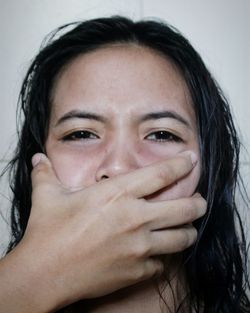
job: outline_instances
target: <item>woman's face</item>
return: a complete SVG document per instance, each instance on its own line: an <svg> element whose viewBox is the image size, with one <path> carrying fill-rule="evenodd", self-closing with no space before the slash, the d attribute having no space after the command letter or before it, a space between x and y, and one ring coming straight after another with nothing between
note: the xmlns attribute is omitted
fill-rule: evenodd
<svg viewBox="0 0 250 313"><path fill-rule="evenodd" d="M188 150L194 151L198 157L198 163L189 175L182 179L177 183L153 196L158 199L170 199L189 196L195 191L200 175L200 159L195 115L192 106L190 96L185 83L177 69L163 57L150 49L134 45L115 45L100 49L78 57L65 67L58 77L53 88L52 101L52 109L46 146L46 152L52 163L59 180L65 185L74 189L89 186L103 179L129 172L160 160L171 158L181 152Z"/></svg>

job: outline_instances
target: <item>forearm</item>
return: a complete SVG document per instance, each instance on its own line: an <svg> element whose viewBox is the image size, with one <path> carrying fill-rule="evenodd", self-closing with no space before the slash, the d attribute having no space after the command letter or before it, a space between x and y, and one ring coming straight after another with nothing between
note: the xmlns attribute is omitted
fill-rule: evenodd
<svg viewBox="0 0 250 313"><path fill-rule="evenodd" d="M53 290L50 290L48 283L41 271L35 264L36 260L31 260L29 255L25 255L18 247L10 253L7 256L0 260L0 311L7 313L45 313L52 312L54 308L53 301Z"/></svg>

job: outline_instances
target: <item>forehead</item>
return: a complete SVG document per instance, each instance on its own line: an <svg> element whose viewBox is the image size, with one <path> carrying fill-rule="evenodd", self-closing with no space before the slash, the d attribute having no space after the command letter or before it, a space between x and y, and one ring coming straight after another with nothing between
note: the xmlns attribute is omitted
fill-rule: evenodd
<svg viewBox="0 0 250 313"><path fill-rule="evenodd" d="M94 51L77 57L66 66L60 73L55 82L52 94L52 116L57 115L64 114L68 111L78 109L86 109L115 114L120 114L125 111L134 112L151 109L162 110L166 109L173 110L183 114L188 115L191 120L194 120L194 114L188 90L184 80L179 71L168 59L152 49L133 44L117 44L111 46L103 47Z"/></svg>

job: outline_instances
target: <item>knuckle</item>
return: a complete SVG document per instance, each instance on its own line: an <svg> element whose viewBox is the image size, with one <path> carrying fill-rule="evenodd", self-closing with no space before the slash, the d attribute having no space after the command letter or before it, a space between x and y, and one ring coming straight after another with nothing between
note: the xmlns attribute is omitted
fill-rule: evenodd
<svg viewBox="0 0 250 313"><path fill-rule="evenodd" d="M131 198L128 186L127 187L122 185L123 184L118 181L117 183L112 186L112 190L111 192L107 194L107 198L108 202L123 202Z"/></svg>
<svg viewBox="0 0 250 313"><path fill-rule="evenodd" d="M138 273L138 277L136 278L139 280L143 280L148 279L153 277L157 277L161 275L164 271L164 267L163 262L157 259L150 258L145 260Z"/></svg>
<svg viewBox="0 0 250 313"><path fill-rule="evenodd" d="M118 197L119 198L129 198L130 194L129 191L128 186L123 186L123 184L119 183L118 185L117 183L116 190L116 194Z"/></svg>
<svg viewBox="0 0 250 313"><path fill-rule="evenodd" d="M48 167L43 164L39 164L32 170L31 174L31 178L33 183L35 182L33 181L39 182L41 181L48 175L49 171Z"/></svg>
<svg viewBox="0 0 250 313"><path fill-rule="evenodd" d="M144 242L141 243L137 248L137 253L138 257L143 258L148 257L149 254L150 256L150 252L151 250L149 244L144 241Z"/></svg>
<svg viewBox="0 0 250 313"><path fill-rule="evenodd" d="M144 280L149 277L147 266L146 267L145 262L143 262L137 269L135 275L135 279L136 281L140 281Z"/></svg>
<svg viewBox="0 0 250 313"><path fill-rule="evenodd" d="M153 263L154 261L154 269L153 276L160 276L164 271L164 265L162 261L158 260L154 260Z"/></svg>
<svg viewBox="0 0 250 313"><path fill-rule="evenodd" d="M143 228L144 226L148 224L149 216L148 218L147 214L142 214L143 210L141 210L140 204L136 204L134 207L132 214L132 217L135 229Z"/></svg>
<svg viewBox="0 0 250 313"><path fill-rule="evenodd" d="M134 277L136 281L142 281L153 277L160 276L160 274L162 274L164 270L164 266L162 262L160 260L152 259L154 258L149 258L140 263L136 270Z"/></svg>
<svg viewBox="0 0 250 313"><path fill-rule="evenodd" d="M131 215L129 211L129 208L128 201L130 200L127 191L119 187L119 185L115 184L114 184L111 189L107 190L100 198L104 202L107 207L115 207L116 209L117 215L120 216L120 215L124 217L124 222L132 220L131 219ZM94 197L92 192L88 198L90 199ZM128 208L127 210L123 210L127 207Z"/></svg>
<svg viewBox="0 0 250 313"><path fill-rule="evenodd" d="M125 216L123 211L122 213L122 225L124 226L124 230L127 232L134 232L140 230L138 229L142 229L147 222L146 216L142 214L142 212L138 207L136 203L131 202L127 204L129 208L125 209Z"/></svg>
<svg viewBox="0 0 250 313"><path fill-rule="evenodd" d="M107 193L106 196L106 201L109 202L117 202L121 200L124 196L126 192L116 184L117 185L112 186L112 190Z"/></svg>
<svg viewBox="0 0 250 313"><path fill-rule="evenodd" d="M41 173L46 172L47 166L45 166L45 164L41 162L42 163L40 163L33 168L32 173L35 175L39 175Z"/></svg>
<svg viewBox="0 0 250 313"><path fill-rule="evenodd" d="M134 246L132 250L132 257L136 259L142 259L149 256L151 251L151 249L148 240L142 239L138 239Z"/></svg>
<svg viewBox="0 0 250 313"><path fill-rule="evenodd" d="M37 167L32 169L31 174L31 178L33 182L37 176L38 176L41 171L38 167L38 164Z"/></svg>

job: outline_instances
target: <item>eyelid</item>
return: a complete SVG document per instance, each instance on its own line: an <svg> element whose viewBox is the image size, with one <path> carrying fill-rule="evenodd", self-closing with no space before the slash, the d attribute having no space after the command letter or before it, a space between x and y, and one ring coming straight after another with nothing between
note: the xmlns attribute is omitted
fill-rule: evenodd
<svg viewBox="0 0 250 313"><path fill-rule="evenodd" d="M103 132L104 128L104 125L103 125L99 122L92 120L94 121L87 119L71 119L73 120L68 120L61 124L60 124L53 129L55 133L56 133L58 137L62 137L64 134L68 134L74 131L85 130L98 134L97 133Z"/></svg>
<svg viewBox="0 0 250 313"><path fill-rule="evenodd" d="M81 131L88 131L93 133L97 133L97 129L92 127L84 126L85 125L74 126L72 125L71 127L67 127L66 129L61 131L61 132L63 135L61 136L66 135L74 132ZM69 130L66 130L67 129Z"/></svg>
<svg viewBox="0 0 250 313"><path fill-rule="evenodd" d="M97 139L101 137L97 134L97 132L91 129L85 128L78 128L76 129L71 129L71 130L66 132L60 136L60 140L65 141L63 140L67 141L65 140L71 140L70 137L71 136L73 136L75 134L81 133L81 132L86 134L87 133L94 135L96 138ZM85 140L88 140L88 138L85 138ZM76 138L75 140L77 140ZM80 141L80 138L79 139ZM90 141L90 138L89 139Z"/></svg>
<svg viewBox="0 0 250 313"><path fill-rule="evenodd" d="M164 131L172 134L178 137L183 137L183 135L181 131L179 131L176 129L164 126L158 126L154 127L150 127L142 129L142 130L146 135L150 135L148 134L160 131Z"/></svg>
<svg viewBox="0 0 250 313"><path fill-rule="evenodd" d="M178 134L176 134L176 132L161 128L157 128L159 129L154 129L146 133L148 134L144 136L144 139L147 139L147 137L151 136L155 134L158 134L162 132L163 134L168 135L173 137L173 139L155 139L148 139L148 140L152 141L161 142L173 141L174 142L184 142L184 139Z"/></svg>

